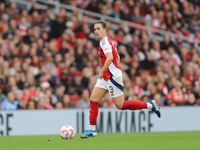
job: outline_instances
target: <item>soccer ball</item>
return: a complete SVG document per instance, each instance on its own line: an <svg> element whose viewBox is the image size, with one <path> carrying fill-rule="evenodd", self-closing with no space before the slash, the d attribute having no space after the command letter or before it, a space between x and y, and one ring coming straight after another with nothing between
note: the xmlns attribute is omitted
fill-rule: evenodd
<svg viewBox="0 0 200 150"><path fill-rule="evenodd" d="M75 131L73 127L69 125L67 125L63 126L60 130L60 135L62 139L73 139L75 135Z"/></svg>

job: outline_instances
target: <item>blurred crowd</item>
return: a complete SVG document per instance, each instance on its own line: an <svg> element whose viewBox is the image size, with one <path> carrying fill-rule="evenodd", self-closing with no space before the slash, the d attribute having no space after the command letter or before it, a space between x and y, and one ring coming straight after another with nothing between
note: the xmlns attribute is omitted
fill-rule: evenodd
<svg viewBox="0 0 200 150"><path fill-rule="evenodd" d="M18 8L15 2L0 2L0 109L4 110L25 109L51 109L74 108L89 108L89 97L98 77L98 74L101 68L98 56L98 46L99 42L93 32L93 24L89 22L88 17L96 17L84 15L80 19L77 11L67 11L63 8L60 8L59 12L55 14L51 8L43 10L37 2L33 2L31 9L29 10ZM118 1L110 0L60 0L61 3L84 9L113 17L120 20L121 19L163 30L176 34L176 42L172 41L170 35L167 34L163 36L158 32L153 33L163 38L161 42L154 38L150 38L146 30L140 30L132 28L126 28L122 21L116 31L111 28L112 22L106 20L107 26L107 34L116 43L121 59L120 69L122 69L124 82L125 100L136 100L146 102L152 99L156 100L159 106L191 106L200 104L200 49L194 46L194 41L200 40L200 2L197 0L122 0ZM99 107L114 107L113 103L108 93L99 103ZM188 46L183 46L184 36L192 39Z"/></svg>

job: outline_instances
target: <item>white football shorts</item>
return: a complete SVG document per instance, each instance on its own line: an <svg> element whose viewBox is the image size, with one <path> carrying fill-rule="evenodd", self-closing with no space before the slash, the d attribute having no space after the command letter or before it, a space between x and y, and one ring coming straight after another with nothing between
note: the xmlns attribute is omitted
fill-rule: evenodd
<svg viewBox="0 0 200 150"><path fill-rule="evenodd" d="M97 87L108 90L112 98L120 96L124 93L124 86L122 76L118 77L114 77L114 76L111 78L107 81L106 81L103 79L97 79L97 81L95 85L95 87Z"/></svg>

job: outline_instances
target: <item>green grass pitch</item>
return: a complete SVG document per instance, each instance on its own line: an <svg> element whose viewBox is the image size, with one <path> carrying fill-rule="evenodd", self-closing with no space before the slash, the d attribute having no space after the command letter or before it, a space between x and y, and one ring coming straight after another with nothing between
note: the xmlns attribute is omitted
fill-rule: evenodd
<svg viewBox="0 0 200 150"><path fill-rule="evenodd" d="M3 150L62 150L60 149L67 150L113 150L162 150L200 150L200 131L196 131L192 132L160 132L152 133L154 132L142 133L117 133L113 134L111 133L107 134L99 133L97 137L85 139L81 139L79 133L71 140L63 140L59 135L43 136L14 136L0 137L0 149Z"/></svg>

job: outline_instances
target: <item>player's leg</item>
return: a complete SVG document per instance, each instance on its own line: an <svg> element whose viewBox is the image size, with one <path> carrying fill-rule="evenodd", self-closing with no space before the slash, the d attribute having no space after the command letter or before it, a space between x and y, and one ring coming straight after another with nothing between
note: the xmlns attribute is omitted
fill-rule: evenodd
<svg viewBox="0 0 200 150"><path fill-rule="evenodd" d="M155 112L158 117L160 118L161 116L160 109L156 103L156 102L157 101L153 100L148 103L144 103L139 101L133 100L124 101L124 93L123 95L116 97L112 98L114 103L118 109L123 110L129 109L130 110L135 110L146 109L150 109L154 112Z"/></svg>
<svg viewBox="0 0 200 150"><path fill-rule="evenodd" d="M109 80L108 81L108 86L107 84L109 91L109 92L114 103L118 109L123 109L121 110L127 109L134 110L141 109L145 109L143 108L147 109L148 107L148 105L153 106L150 104L148 104L138 101L133 100L125 101L124 100L124 93L123 88L124 90L124 85L122 79L122 77L114 77Z"/></svg>
<svg viewBox="0 0 200 150"><path fill-rule="evenodd" d="M98 79L96 84L94 88L90 97L90 114L89 118L90 122L89 130L86 130L84 134L80 136L82 138L93 137L97 135L96 130L96 121L98 114L98 103L101 99L104 95L105 96L108 91L107 90L106 83L107 82L102 79Z"/></svg>
<svg viewBox="0 0 200 150"><path fill-rule="evenodd" d="M113 103L115 104L116 108L122 110L124 101L124 92L123 94L117 97L112 97Z"/></svg>
<svg viewBox="0 0 200 150"><path fill-rule="evenodd" d="M109 80L108 82L108 86L109 92L114 103L118 109L125 110L127 109L132 110L149 109L150 109L155 112L158 117L160 117L161 116L159 108L157 104L156 105L156 101L152 100L151 102L147 103L142 102L134 100L132 100L124 101L124 95L123 88L122 77L121 80L118 76L118 78L114 78Z"/></svg>
<svg viewBox="0 0 200 150"><path fill-rule="evenodd" d="M108 91L104 89L98 87L94 87L94 88L91 95L90 100L90 117L89 115L90 123L90 130L95 130L96 121L98 114L98 103L101 99L103 97L107 94Z"/></svg>
<svg viewBox="0 0 200 150"><path fill-rule="evenodd" d="M147 109L148 107L148 105L150 105L149 109L152 109L151 104L145 103L139 101L133 100L124 101L124 92L123 94L117 97L112 97L112 99L116 107L121 110L127 110L125 109L134 110Z"/></svg>

